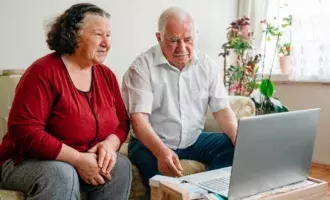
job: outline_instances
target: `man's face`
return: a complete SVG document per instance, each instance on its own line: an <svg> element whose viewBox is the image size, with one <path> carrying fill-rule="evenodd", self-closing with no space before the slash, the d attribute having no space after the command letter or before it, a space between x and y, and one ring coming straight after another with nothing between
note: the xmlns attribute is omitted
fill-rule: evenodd
<svg viewBox="0 0 330 200"><path fill-rule="evenodd" d="M158 33L156 35L160 45L162 51L164 55L169 62L169 63L178 68L181 69L193 58L194 52L195 28L191 20L189 19L180 20L176 18L171 18L167 23L163 37Z"/></svg>

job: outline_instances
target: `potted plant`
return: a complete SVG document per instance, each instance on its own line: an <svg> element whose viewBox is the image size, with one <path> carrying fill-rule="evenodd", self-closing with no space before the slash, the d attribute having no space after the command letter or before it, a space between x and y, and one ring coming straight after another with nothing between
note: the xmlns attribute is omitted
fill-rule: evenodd
<svg viewBox="0 0 330 200"><path fill-rule="evenodd" d="M224 82L229 94L234 95L248 96L259 86L256 80L256 73L258 70L257 64L259 63L261 56L260 54L256 54L255 48L253 46L253 33L250 27L249 18L243 17L232 22L228 28L227 35L228 42L222 45L223 52L220 53L219 56L223 56L224 60ZM228 68L227 63L228 63L227 58L231 53L234 53L234 62Z"/></svg>
<svg viewBox="0 0 330 200"><path fill-rule="evenodd" d="M275 85L268 77L267 79L263 79L260 85L258 90L256 90L252 93L250 97L253 101L255 103L256 111L256 115L268 114L272 113L285 112L289 111L289 110L286 106L281 103L279 99L273 96L275 92Z"/></svg>
<svg viewBox="0 0 330 200"><path fill-rule="evenodd" d="M279 54L279 61L280 71L285 74L286 74L290 71L289 70L291 63L291 59L290 55L291 51L291 31L290 29L292 25L292 15L290 15L287 17L282 18L283 24L281 24L282 32L285 33L289 34L288 41L281 41L280 45L278 46Z"/></svg>
<svg viewBox="0 0 330 200"><path fill-rule="evenodd" d="M261 82L258 89L251 95L251 99L255 102L257 114L267 114L277 112L287 112L288 108L279 101L279 99L274 97L275 89L275 85L271 79L272 74L275 63L275 58L276 60L278 54L280 58L283 57L283 60L288 57L290 53L291 43L285 43L281 46L280 44L283 34L283 30L280 30L279 27L275 27L272 23L267 22L266 20L262 20L261 23L266 25L265 26L264 32L266 40L264 44L264 51L261 77ZM267 42L271 40L271 36L275 38L275 42L276 44L273 50L273 58L272 63L268 77L264 77L265 62L265 57L267 46ZM284 20L289 23L282 24L281 27L284 28L291 25L292 16L290 15L289 17L283 19L289 19L290 21ZM286 68L290 63L286 63Z"/></svg>
<svg viewBox="0 0 330 200"><path fill-rule="evenodd" d="M290 49L291 51L291 44L290 42L286 42L286 43L279 47L279 64L281 73L287 74L289 72L289 68L291 64Z"/></svg>
<svg viewBox="0 0 330 200"><path fill-rule="evenodd" d="M274 64L274 60L268 78L264 77L264 73L265 63L263 58L262 69L259 69L259 64L262 57L261 54L258 54L253 46L253 32L250 28L249 23L249 18L245 17L238 19L231 23L227 33L228 42L222 45L223 52L218 55L224 57L224 82L229 94L234 95L249 96L255 103L257 114L266 114L276 112L284 112L289 110L277 99L273 96L275 92L275 85L271 80L272 69ZM270 39L270 37L276 37L276 47L279 47L279 42L283 33L277 28L270 23L268 23L264 20L266 27L264 31L265 35L265 38ZM234 55L234 63L227 67L228 62L227 58L233 51ZM277 49L275 49L273 54L277 54ZM265 42L264 50L267 47ZM278 57L274 55L274 58Z"/></svg>

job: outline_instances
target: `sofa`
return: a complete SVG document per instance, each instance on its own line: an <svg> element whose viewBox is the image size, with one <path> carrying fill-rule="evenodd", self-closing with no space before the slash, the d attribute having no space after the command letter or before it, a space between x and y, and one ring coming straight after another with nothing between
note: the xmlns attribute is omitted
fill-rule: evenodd
<svg viewBox="0 0 330 200"><path fill-rule="evenodd" d="M230 96L229 98L230 104L238 120L239 118L251 116L255 114L255 108L254 104L252 100L246 97L238 96ZM136 166L133 165L133 180L131 190L130 199L145 199L146 195L147 189L142 183L142 179ZM186 175L200 172L205 171L206 168L205 165L196 161L188 160L180 160L181 164L183 168L183 175ZM12 80L8 82L15 85L7 85L6 89L7 91L3 91L4 89L0 87L0 93L7 92L9 96L14 94L13 91L8 91L8 88L14 89L17 83L21 74L25 71L23 70L8 70L0 72L0 83L1 83L3 76L10 76L16 80ZM0 200L19 200L24 199L24 195L21 192L15 191L2 190L0 185ZM221 131L214 120L211 112L209 111L206 117L205 127L205 131L215 131L219 132ZM129 136L125 143L121 146L120 151L123 155L128 156L128 152L127 150L128 146ZM10 108L10 102L6 103L3 103L3 100L0 99L0 107L3 106ZM1 116L1 114L4 115L4 114L0 112L0 117L4 122L7 120L7 116ZM2 138L1 134L3 135L5 130L2 125L2 134L0 131L0 142ZM12 97L8 98L12 100ZM8 115L8 112L4 113ZM0 95L1 96L7 96L5 95Z"/></svg>

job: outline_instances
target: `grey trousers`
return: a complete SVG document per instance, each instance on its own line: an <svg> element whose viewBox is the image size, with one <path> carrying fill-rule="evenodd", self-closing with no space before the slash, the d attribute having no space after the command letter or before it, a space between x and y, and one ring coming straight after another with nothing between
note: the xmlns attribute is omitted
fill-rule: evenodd
<svg viewBox="0 0 330 200"><path fill-rule="evenodd" d="M106 182L104 185L96 186L86 184L79 176L74 167L67 163L59 161L42 161L34 159L25 160L15 166L12 160L7 160L3 165L1 170L1 185L3 189L20 191L24 193L28 200L75 200L80 199L80 190L84 192L87 200L125 200L129 198L132 178L132 169L130 161L125 157L118 153L116 164L111 172L111 180Z"/></svg>

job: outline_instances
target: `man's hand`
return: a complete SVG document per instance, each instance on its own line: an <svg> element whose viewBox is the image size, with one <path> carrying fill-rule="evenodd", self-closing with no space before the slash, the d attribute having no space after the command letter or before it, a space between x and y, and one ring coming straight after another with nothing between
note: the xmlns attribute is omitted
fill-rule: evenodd
<svg viewBox="0 0 330 200"><path fill-rule="evenodd" d="M88 152L97 154L97 161L98 165L101 170L102 175L110 175L110 173L114 166L117 160L116 148L111 145L111 144L108 140L104 140L104 141L98 143L90 149L89 148Z"/></svg>
<svg viewBox="0 0 330 200"><path fill-rule="evenodd" d="M81 178L88 184L91 184L95 186L99 185L103 185L105 182L104 178L102 177L100 173L100 169L96 160L97 156L95 153L79 153L79 157L78 158L73 164ZM109 180L111 179L110 175L105 175L103 176Z"/></svg>
<svg viewBox="0 0 330 200"><path fill-rule="evenodd" d="M139 140L154 154L158 161L158 170L164 175L176 177L174 176L182 176L182 168L177 155L170 149L164 144L154 131L149 121L149 115L145 113L131 113L131 119L133 127L134 132L138 140Z"/></svg>
<svg viewBox="0 0 330 200"><path fill-rule="evenodd" d="M171 149L168 148L164 150L157 156L158 164L158 169L163 175L175 177L181 177L182 175L182 170L183 170L178 157Z"/></svg>

